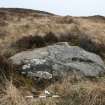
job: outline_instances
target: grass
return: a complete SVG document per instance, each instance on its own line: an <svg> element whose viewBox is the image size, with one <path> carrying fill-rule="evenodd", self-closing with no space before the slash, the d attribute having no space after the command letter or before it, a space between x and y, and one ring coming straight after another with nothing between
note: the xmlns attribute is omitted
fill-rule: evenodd
<svg viewBox="0 0 105 105"><path fill-rule="evenodd" d="M0 31L1 29L0 36L0 50L1 48L0 54L4 55L5 56L0 56L0 105L105 105L105 77L97 78L93 80L85 79L78 76L74 76L74 75L64 78L63 81L57 82L55 82L46 88L52 93L60 95L61 97L56 99L52 98L28 100L25 97L27 92L29 92L32 96L32 89L35 85L33 81L17 74L16 73L14 65L11 64L6 58L10 57L18 52L29 49L33 49L33 48L46 46L57 42L62 42L66 41L70 43L70 45L77 45L82 47L87 50L97 53L105 57L105 30L104 17L97 16L91 17L72 17L68 16L64 17L58 16L45 16L41 15L41 12L37 13L23 11L19 12L19 10L15 9L13 13L10 8L8 12L3 12L5 11L0 12Z"/></svg>
<svg viewBox="0 0 105 105"><path fill-rule="evenodd" d="M1 18L0 16L0 20L2 24L0 27L1 32L0 33L0 49L2 49L0 52L0 53L4 54L8 57L15 54L19 51L22 51L28 48L31 48L31 43L34 48L35 47L42 47L46 45L54 43L60 41L69 41L71 45L79 45L80 41L80 39L81 41L86 47L83 46L85 49L87 46L88 50L90 50L91 48L89 47L91 44L92 50L93 49L96 49L92 52L94 52L98 49L99 49L103 52L104 52L105 46L104 41L105 43L105 30L104 32L105 26L104 21L104 17L100 16L87 17L83 17L61 16L56 16L52 15L48 16L44 16L42 11L42 16L40 11L38 12L37 10L34 14L34 11L30 10L30 12L27 10L17 9L11 10L13 9L5 9L0 12ZM21 46L21 48L14 48L13 46L16 41L17 46ZM8 54L8 50L12 49ZM30 42L29 43L25 43L25 41L26 39L26 42ZM32 39L32 38L34 38L33 42ZM27 39L29 38L30 40ZM36 41L38 40L39 42ZM22 43L17 43L20 42Z"/></svg>
<svg viewBox="0 0 105 105"><path fill-rule="evenodd" d="M8 82L7 82L5 86L6 87L2 89L0 96L1 97L0 100L0 105L27 105L27 104L24 98L22 97L24 96L21 96L20 92L12 83L12 81Z"/></svg>
<svg viewBox="0 0 105 105"><path fill-rule="evenodd" d="M50 89L54 91L54 89L56 94L61 94L59 95L63 98L59 99L59 103L56 104L59 105L104 105L105 103L105 86L104 82L96 81L98 82L86 80L85 81L81 80L83 81L76 81L73 83L70 82L71 78L66 79L68 78L66 78L62 83L57 83L51 86Z"/></svg>
<svg viewBox="0 0 105 105"><path fill-rule="evenodd" d="M5 79L10 79L10 78L13 74L15 71L14 67L13 66L9 61L10 60L7 60L4 56L0 55L0 72L2 79L3 77L5 81Z"/></svg>
<svg viewBox="0 0 105 105"><path fill-rule="evenodd" d="M32 95L32 91L31 89L35 84L33 85L32 81L29 80L29 79L19 75L15 74L13 75L9 75L10 77L10 79L6 78L8 79L4 82L4 85L0 83L0 105L105 105L105 77L101 77L93 79L84 78L77 74L73 75L68 75L63 78L62 81L54 82L49 86L46 89L52 93L52 94L56 94L60 96L59 98L53 98L49 97L45 99L26 99L25 97L27 94L27 92L31 94L29 95ZM2 61L1 59L3 65L6 65L11 69L7 64L7 62L5 58L1 57ZM3 70L8 69L1 66L0 66ZM6 71L4 75L7 76L8 73ZM11 72L13 72L12 70Z"/></svg>
<svg viewBox="0 0 105 105"><path fill-rule="evenodd" d="M18 52L29 49L38 48L46 46L51 45L58 42L69 42L71 46L72 45L80 45L80 42L78 37L77 39L78 34L79 34L81 33L75 34L77 33L70 33L62 34L62 36L58 37L55 33L51 32L47 33L45 36L37 35L32 35L34 36L31 35L22 37L22 38L16 41L13 45L14 48L19 50L17 50ZM74 29L80 31L78 29L76 26L77 29ZM5 54L7 55L10 53ZM10 49L9 51L11 51Z"/></svg>

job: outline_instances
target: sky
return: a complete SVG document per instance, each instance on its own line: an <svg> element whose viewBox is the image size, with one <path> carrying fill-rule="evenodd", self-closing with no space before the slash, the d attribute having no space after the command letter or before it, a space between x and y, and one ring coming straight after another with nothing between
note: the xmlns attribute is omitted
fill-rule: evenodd
<svg viewBox="0 0 105 105"><path fill-rule="evenodd" d="M53 13L60 15L64 15L79 16L84 16L97 15L101 15L105 16L105 0L0 0L0 7L6 7L21 8L25 8L39 10L45 11Z"/></svg>

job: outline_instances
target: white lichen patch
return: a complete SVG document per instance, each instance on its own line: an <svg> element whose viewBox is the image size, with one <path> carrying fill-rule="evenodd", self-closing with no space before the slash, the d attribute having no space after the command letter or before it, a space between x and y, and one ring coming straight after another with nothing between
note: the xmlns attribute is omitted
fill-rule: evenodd
<svg viewBox="0 0 105 105"><path fill-rule="evenodd" d="M28 76L31 77L37 77L41 79L51 79L52 78L52 74L49 73L45 71L39 71L35 72L34 73L32 72L28 72Z"/></svg>
<svg viewBox="0 0 105 105"><path fill-rule="evenodd" d="M33 59L29 62L32 63L33 63L37 65L42 64L43 64L47 61L44 59Z"/></svg>
<svg viewBox="0 0 105 105"><path fill-rule="evenodd" d="M23 65L22 68L23 70L28 69L30 68L30 64L25 64L27 65Z"/></svg>
<svg viewBox="0 0 105 105"><path fill-rule="evenodd" d="M24 61L24 65L22 67L23 70L28 69L31 67L31 64L40 65L45 63L47 61L44 59L30 59L32 60L27 59L25 60Z"/></svg>

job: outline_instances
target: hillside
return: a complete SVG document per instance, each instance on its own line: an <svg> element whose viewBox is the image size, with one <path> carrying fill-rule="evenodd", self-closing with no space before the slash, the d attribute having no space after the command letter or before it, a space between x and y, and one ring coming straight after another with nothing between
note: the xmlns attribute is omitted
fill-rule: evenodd
<svg viewBox="0 0 105 105"><path fill-rule="evenodd" d="M61 16L55 15L50 13L39 11L25 9L21 9L13 8L15 9L7 8L0 8L0 48L2 49L0 52L1 54L7 53L7 49L8 51L8 53L12 53L10 55L12 55L20 51L20 49L14 45L20 43L17 41L22 40L23 36L24 37L41 36L41 38L47 36L47 34L51 33L54 34L49 36L53 37L53 41L68 41L74 44L78 44L78 43L85 48L87 47L87 51L89 49L96 52L98 50L96 49L101 50L104 48L105 48L105 42L104 44L105 38L105 17L96 15L98 16L82 17L63 16ZM24 49L24 47L28 47L26 46L22 45L25 43L21 41L22 46L21 44L20 46L23 48L21 50L25 50ZM32 45L27 48L31 49L33 45ZM47 44L50 44L50 41L48 41ZM83 43L84 43L84 45L80 44ZM9 54L5 54L5 55L9 55ZM36 41L34 44L37 43ZM83 40L84 42L81 41ZM86 40L86 44L85 42Z"/></svg>
<svg viewBox="0 0 105 105"><path fill-rule="evenodd" d="M52 13L41 11L28 9L16 8L0 8L0 105L105 105L105 17L97 15L95 16L80 17L72 16L60 16Z"/></svg>

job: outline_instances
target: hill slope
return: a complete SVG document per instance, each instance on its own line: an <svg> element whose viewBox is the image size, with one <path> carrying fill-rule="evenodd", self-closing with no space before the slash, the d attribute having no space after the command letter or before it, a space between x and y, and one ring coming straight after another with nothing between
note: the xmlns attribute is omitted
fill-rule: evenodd
<svg viewBox="0 0 105 105"><path fill-rule="evenodd" d="M30 49L34 47L40 47L53 43L60 41L68 41L72 43L70 44L76 45L78 44L79 45L87 50L89 50L97 53L101 51L104 52L105 46L105 42L104 44L105 38L105 17L96 15L98 16L82 17L62 16L55 15L47 12L31 10L26 9L8 8L0 8L0 49L2 49L0 52L1 53L8 56L15 54L17 52L22 51L20 50ZM38 37L38 41L35 40L37 39L35 36L40 36L40 38ZM42 43L41 45L37 46L37 43ZM24 40L24 39L28 39L29 40ZM47 38L45 37L46 35L47 37ZM34 39L33 41L31 40ZM25 46L23 45L26 44ZM53 42L52 40L53 38Z"/></svg>
<svg viewBox="0 0 105 105"><path fill-rule="evenodd" d="M0 8L0 105L57 105L105 105L105 91L105 74L103 77L89 78L84 78L80 76L75 72L71 72L71 74L67 73L63 79L59 78L60 82L55 82L56 78L50 81L45 80L41 80L37 77L33 79L26 76L18 71L21 70L22 72L21 66L18 67L10 62L8 58L9 57L17 53L25 50L29 50L36 48L42 47L58 42L70 42L66 44L68 47L68 44L82 47L86 50L100 54L103 57L105 57L105 17L101 16L80 17L64 16L60 16L50 13L42 11L31 10L27 9L9 8ZM70 53L67 52L70 50L61 50L65 47L59 49L59 47L55 47L55 49L50 51L54 58L54 67L51 62L51 67L57 68L57 62L62 67L58 66L58 69L63 69L62 65L64 62L64 70L66 71L65 67L68 66L69 62L73 61L76 65L80 64L79 68L80 67L87 71L89 70L90 74L90 66L97 65L102 62L97 58L92 55L87 59L86 58L90 55L83 55L84 51L79 53L75 51L76 57L75 56L69 59L68 58ZM57 93L57 95L61 97L54 97L58 99L56 100L49 96L44 100L33 98L35 96L43 95L45 91L42 89L47 89L52 95ZM40 52L46 55L47 47L36 50L36 55L35 53L32 55L38 56L37 54L41 55ZM46 70L50 69L52 71L46 63L42 58L42 60L34 59L35 63L38 67L41 61L47 65L47 69ZM64 56L65 62L62 58L60 63L59 63L60 59L58 58ZM97 71L96 67L94 66L92 70ZM32 101L27 98L33 97ZM27 65L23 65L24 66L27 70ZM60 51L66 54L58 53ZM28 61L28 67L28 69L30 65ZM24 54L19 57L22 58ZM41 64L44 71L43 64ZM88 64L90 65L86 70ZM99 65L98 69L102 66ZM79 71L78 67L76 71ZM57 48L58 51L54 50ZM72 54L74 52L71 50ZM56 76L56 71L54 73ZM48 57L51 58L52 60L52 57ZM18 57L17 56L16 61ZM31 51L26 51L29 52ZM52 74L53 75L53 71Z"/></svg>

